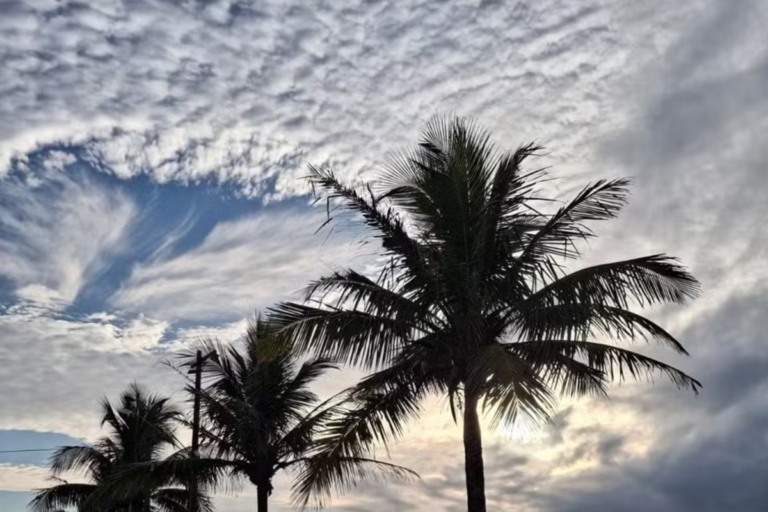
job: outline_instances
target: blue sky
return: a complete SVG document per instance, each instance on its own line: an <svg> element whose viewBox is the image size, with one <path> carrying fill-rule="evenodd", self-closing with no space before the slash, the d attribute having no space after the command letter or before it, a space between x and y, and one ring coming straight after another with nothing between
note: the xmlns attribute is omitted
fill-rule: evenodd
<svg viewBox="0 0 768 512"><path fill-rule="evenodd" d="M391 153L416 140L423 126L435 113L473 116L508 150L533 140L548 148L542 162L563 178L553 191L562 195L591 179L632 176L631 204L587 249L584 264L660 252L680 256L703 283L704 295L692 305L649 312L683 340L692 355L687 359L664 356L704 382L702 395L691 397L662 382L616 385L610 401L566 401L552 426L539 432L486 432L490 509L565 512L608 510L678 512L764 509L768 460L768 355L767 344L768 204L763 198L768 182L768 44L764 35L768 11L766 2L583 0L420 2L354 1L350 3L218 0L209 2L33 0L0 5L0 419L0 451L94 440L99 435L98 400L115 396L134 379L181 400L181 381L158 363L185 342L207 334L235 340L252 312L292 295L314 277L344 265L367 270L376 261L357 228L315 235L325 211L311 207L303 177L309 163L331 166L349 181L370 179ZM463 510L460 433L439 399L428 404L422 421L392 451L392 459L420 471L423 481L411 486L366 486L337 499L333 510ZM38 452L25 455L0 454L0 512L22 511L30 490L46 484L45 462ZM222 512L253 509L250 489L217 498ZM277 482L275 510L288 510L287 478ZM346 370L323 384L327 390L353 382L357 374Z"/></svg>

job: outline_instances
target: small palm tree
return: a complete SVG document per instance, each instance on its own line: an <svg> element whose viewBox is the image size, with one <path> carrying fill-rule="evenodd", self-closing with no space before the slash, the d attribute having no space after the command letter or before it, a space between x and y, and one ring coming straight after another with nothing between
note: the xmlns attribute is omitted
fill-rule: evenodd
<svg viewBox="0 0 768 512"><path fill-rule="evenodd" d="M29 506L36 512L49 512L75 507L80 511L137 512L161 511L174 512L186 511L187 491L182 488L153 488L144 493L131 494L122 499L113 499L108 496L98 502L93 499L103 484L128 465L157 459L163 449L176 444L174 429L181 416L180 412L168 403L168 399L143 392L139 385L133 384L121 395L119 407L115 408L105 399L102 403L102 425L109 426L110 434L91 446L67 446L59 448L51 458L51 469L58 484L38 492ZM85 472L91 483L70 483L59 478L63 473L72 471ZM206 510L211 510L206 498L200 497Z"/></svg>
<svg viewBox="0 0 768 512"><path fill-rule="evenodd" d="M256 487L258 512L267 512L274 476L285 469L295 475L294 498L298 506L306 506L312 498L321 506L335 487L338 491L360 479L390 476L407 479L414 474L407 469L375 460L362 451L353 457L329 454L316 448L324 429L343 418L350 406L341 395L321 403L310 387L316 379L335 366L324 359L309 360L300 365L290 350L289 344L277 340L269 324L257 319L248 328L241 347L212 340L203 341L179 357L183 367L195 363L197 350L218 355L205 360L202 367L203 388L200 396L202 424L199 456L193 456L187 448L159 463L137 466L120 480L134 487L145 488L150 485L190 482L194 477L208 488L221 487L227 479L245 479ZM188 391L194 396L194 386L189 386Z"/></svg>
<svg viewBox="0 0 768 512"><path fill-rule="evenodd" d="M550 416L557 391L573 395L605 394L609 380L655 372L666 374L679 386L697 390L699 382L665 363L615 345L614 340L654 339L676 352L686 353L682 345L659 325L633 311L634 307L665 302L681 303L697 294L698 283L674 258L656 255L603 264L567 273L568 262L579 255L577 243L594 235L587 223L614 218L626 201L628 180L598 181L552 212L544 209L553 202L542 195L544 171L524 171L521 164L539 150L531 144L508 154L497 151L486 133L461 119L430 122L419 146L392 161L375 188L368 185L363 193L340 182L330 170L311 168L312 188L327 191L329 213L333 204L361 217L379 239L388 262L375 280L353 270L338 271L316 281L307 290L304 302L284 302L272 311L271 321L294 342L297 351L375 371L352 391L358 405L354 421L338 424L324 444L328 452L356 453L363 439L373 443L401 433L405 419L418 415L420 400L431 392L448 396L453 414L462 409L468 511L486 511L479 410L490 411L496 424L527 418L540 421Z"/></svg>

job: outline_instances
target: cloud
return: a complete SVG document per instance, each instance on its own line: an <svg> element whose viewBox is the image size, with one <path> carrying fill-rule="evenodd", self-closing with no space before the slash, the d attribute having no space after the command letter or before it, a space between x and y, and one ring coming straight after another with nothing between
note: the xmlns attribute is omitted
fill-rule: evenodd
<svg viewBox="0 0 768 512"><path fill-rule="evenodd" d="M343 235L332 235L325 244L326 233L314 234L324 219L307 208L286 210L267 209L257 215L217 224L200 245L179 255L137 265L122 287L110 301L115 307L126 311L150 313L157 318L203 322L214 320L234 321L250 315L255 309L265 307L300 290L311 279L362 254L359 247Z"/></svg>
<svg viewBox="0 0 768 512"><path fill-rule="evenodd" d="M766 343L765 331L768 325L761 311L766 289L760 287L741 297L735 297L721 308L700 319L683 334L703 347L695 361L705 385L701 395L694 402L684 397L649 389L644 394L624 397L622 401L648 414L644 422L654 431L652 447L645 455L617 464L603 464L588 472L552 485L547 496L543 496L544 510L567 512L620 509L629 511L654 510L669 512L736 510L748 512L762 510L768 496L762 481L762 469L768 462L768 452L763 434L768 427L768 375L765 371L768 361L762 349ZM632 438L624 432L625 441Z"/></svg>
<svg viewBox="0 0 768 512"><path fill-rule="evenodd" d="M345 175L356 175L417 134L423 122L437 111L477 115L511 146L533 139L557 144L558 158L583 167L591 149L582 143L611 119L609 87L634 69L635 60L627 53L645 39L644 25L634 19L648 12L635 4L595 0L577 5L566 2L462 2L436 5L427 2L391 3L361 3L343 8L331 4L313 9L300 3L262 2L257 7L241 2L176 3L120 2L90 6L70 2L30 4L19 2L4 7L0 58L7 63L0 75L4 85L0 109L12 121L0 129L4 166L41 144L59 141L81 145L110 172L125 177L146 173L161 182L213 180L236 182L250 194L286 197L302 191L305 162L336 164ZM696 7L676 8L684 14Z"/></svg>
<svg viewBox="0 0 768 512"><path fill-rule="evenodd" d="M107 265L110 257L120 250L136 212L133 202L113 188L109 190L91 180L83 173L60 171L72 161L69 154L54 151L42 163L48 170L43 173L19 174L4 180L0 189L0 276L11 280L18 298L26 301L60 307L71 303L85 284Z"/></svg>
<svg viewBox="0 0 768 512"><path fill-rule="evenodd" d="M165 323L140 318L120 324L103 321L94 321L52 317L34 310L17 307L0 316L0 357L3 361L2 380L5 392L0 397L0 407L3 411L0 421L0 429L23 429L64 433L79 438L93 439L98 431L98 400L103 396L115 396L134 380L147 385L160 392L174 392L180 387L173 374L159 366L159 362L165 356L155 350L165 327Z"/></svg>
<svg viewBox="0 0 768 512"><path fill-rule="evenodd" d="M50 484L48 479L49 475L48 471L38 466L18 466L7 464L0 464L0 492L5 491L12 491L21 492L26 491Z"/></svg>
<svg viewBox="0 0 768 512"><path fill-rule="evenodd" d="M705 281L719 281L724 276L720 269L746 265L763 276L766 268L760 256L768 253L766 223L759 221L768 214L768 208L758 191L768 186L764 169L768 153L765 139L768 104L761 93L768 85L768 48L757 26L768 14L760 4L746 3L735 8L731 2L712 2L710 8L697 11L674 35L674 43L630 77L622 89L626 124L612 136L605 138L600 146L602 155L626 174L636 176L634 193L626 221L634 229L611 233L622 240L651 239L662 249L674 244L681 248L677 250Z"/></svg>

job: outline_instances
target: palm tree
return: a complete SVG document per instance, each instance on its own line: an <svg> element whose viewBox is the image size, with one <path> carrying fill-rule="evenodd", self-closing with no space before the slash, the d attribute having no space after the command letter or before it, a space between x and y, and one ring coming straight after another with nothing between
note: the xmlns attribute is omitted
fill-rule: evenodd
<svg viewBox="0 0 768 512"><path fill-rule="evenodd" d="M98 503L93 499L104 483L127 465L157 459L163 449L176 444L174 429L181 416L180 412L168 403L167 398L145 393L138 385L133 384L121 395L119 408L114 408L106 398L102 402L102 425L108 425L111 433L91 446L67 446L59 448L51 458L51 468L55 479L61 483L38 492L30 505L34 511L49 512L74 507L82 512L93 510L116 512L143 512L156 511L179 512L186 511L187 491L181 488L154 488L143 494L132 494L123 499L112 499L108 497ZM68 471L84 472L92 483L70 483L58 477ZM206 510L211 510L207 498L201 497Z"/></svg>
<svg viewBox="0 0 768 512"><path fill-rule="evenodd" d="M196 478L207 488L221 487L226 479L245 479L257 488L257 511L267 512L274 476L285 469L295 474L294 497L297 504L304 507L314 497L321 506L334 488L342 489L358 480L386 475L407 479L414 474L407 469L375 460L362 452L353 457L339 456L322 451L321 457L315 457L316 445L324 429L338 421L349 410L342 394L321 403L310 387L316 379L335 366L325 359L309 360L300 365L290 350L289 345L276 339L270 326L257 318L248 328L241 347L206 339L179 356L183 367L194 364L198 348L204 353L214 353L218 356L206 359L202 366L203 389L200 395L202 419L200 454L194 457L186 449L162 462L137 466L121 480L136 488L173 482L184 483ZM194 397L195 388L189 385L188 390Z"/></svg>
<svg viewBox="0 0 768 512"><path fill-rule="evenodd" d="M548 175L542 170L524 171L521 164L540 150L531 144L506 154L497 150L487 133L466 120L432 120L418 146L391 161L375 187L368 185L361 191L342 183L331 170L311 168L312 190L325 190L329 218L344 211L360 217L374 232L388 261L375 279L347 268L321 278L307 289L304 302L287 302L273 309L271 319L293 341L297 351L374 371L352 391L359 404L355 419L328 433L326 450L339 452L360 450L361 439L373 443L401 434L405 420L418 415L420 402L429 392L447 395L455 421L458 409L462 410L468 511L485 512L484 475L479 411L491 412L494 425L519 419L547 420L557 392L573 395L604 394L611 379L661 372L679 386L698 390L699 381L664 363L616 345L618 340L654 339L676 352L686 353L682 345L660 326L632 309L663 302L682 303L698 294L698 282L672 257L653 255L594 266L568 273L571 261L579 256L578 243L594 235L587 223L614 218L626 201L628 181L623 179L591 183L569 201L545 211L553 202L541 192Z"/></svg>

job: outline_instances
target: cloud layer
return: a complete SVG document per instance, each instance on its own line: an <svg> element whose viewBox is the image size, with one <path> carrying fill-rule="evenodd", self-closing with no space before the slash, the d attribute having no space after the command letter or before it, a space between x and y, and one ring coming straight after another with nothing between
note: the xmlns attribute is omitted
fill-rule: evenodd
<svg viewBox="0 0 768 512"><path fill-rule="evenodd" d="M110 2L91 7L71 2L19 2L4 8L0 57L7 64L0 73L4 87L0 109L11 122L0 128L3 167L41 143L63 141L84 145L92 156L121 177L147 173L159 181L214 179L235 181L254 195L271 189L278 197L296 193L305 161L337 163L345 173L358 173L415 135L421 124L437 111L476 115L513 145L533 139L557 145L557 158L585 165L592 148L584 140L610 131L624 121L614 88L676 43L676 33L699 17L694 7L664 5L663 34L649 42L657 11L651 6L607 0L575 4L562 1L505 3L492 1L439 4L419 1L313 5L272 1L257 4L222 0L211 2Z"/></svg>

